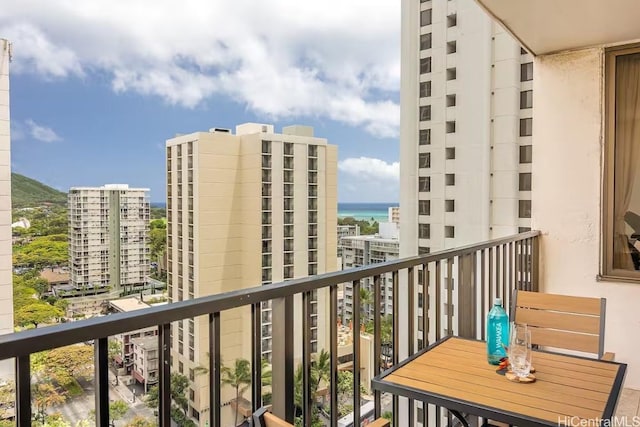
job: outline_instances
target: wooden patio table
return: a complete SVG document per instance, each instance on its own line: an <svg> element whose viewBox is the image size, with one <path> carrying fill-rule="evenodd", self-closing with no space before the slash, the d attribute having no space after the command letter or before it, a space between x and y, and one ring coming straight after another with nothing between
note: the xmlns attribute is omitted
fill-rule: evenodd
<svg viewBox="0 0 640 427"><path fill-rule="evenodd" d="M532 351L532 364L535 368L536 383L514 383L496 372L497 367L487 362L486 343L482 341L453 337L446 337L372 379L373 389L447 408L457 418L462 418L461 413L469 414L519 426L599 425L612 418L620 395L627 364L536 350ZM463 425L469 425L462 419Z"/></svg>

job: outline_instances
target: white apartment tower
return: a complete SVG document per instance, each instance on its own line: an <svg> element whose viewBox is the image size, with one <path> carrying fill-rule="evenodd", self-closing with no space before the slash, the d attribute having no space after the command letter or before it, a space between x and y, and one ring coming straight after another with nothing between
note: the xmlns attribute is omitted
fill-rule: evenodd
<svg viewBox="0 0 640 427"><path fill-rule="evenodd" d="M388 236L372 235L362 235L358 236L345 236L340 239L339 244L342 250L342 270L373 264L381 263L398 259L399 251L399 240ZM384 274L381 278L381 316L393 315L392 297L393 293L393 280L391 274ZM344 283L344 304L341 312L344 323L353 318L353 287L351 283ZM368 278L361 281L361 289L365 289L370 293L371 301L364 305L363 320L368 322L374 318L374 307L373 303L374 293L374 284L372 279Z"/></svg>
<svg viewBox="0 0 640 427"><path fill-rule="evenodd" d="M78 289L92 289L110 287L114 291L129 293L144 285L150 269L149 235L149 209L148 188L131 188L123 184L112 184L99 187L75 187L70 189L68 196L69 222L69 249L71 273L71 284Z"/></svg>
<svg viewBox="0 0 640 427"><path fill-rule="evenodd" d="M6 40L0 38L0 225L0 334L13 333L13 306L12 273L11 206L11 180L10 147L9 68L11 53L11 44ZM0 380L7 378L12 375L11 361L0 362Z"/></svg>
<svg viewBox="0 0 640 427"><path fill-rule="evenodd" d="M401 232L401 256L427 253L524 231L530 227L531 199L532 78L533 58L503 28L493 22L473 0L402 0L401 105L401 186L402 223Z"/></svg>
<svg viewBox="0 0 640 427"><path fill-rule="evenodd" d="M178 136L167 141L168 286L171 301L180 301L336 270L337 184L337 148L321 138L314 137L312 128L304 126L286 126L281 134L275 133L272 125L250 123L237 126L235 134L224 128ZM189 414L203 426L209 406L207 376L194 375L198 367L208 365L208 319L195 318L174 323L172 333L172 369L188 376L191 381ZM222 312L221 353L223 364L230 366L238 358L251 359L251 314L247 307ZM328 295L322 290L313 304L312 351L320 351L328 340ZM262 355L270 361L272 344L271 308L266 304L262 308ZM223 403L235 398L235 391L223 386ZM294 311L297 326L301 323L300 301L296 300ZM223 406L223 418L233 416L230 406ZM296 354L301 354L301 340L296 340Z"/></svg>

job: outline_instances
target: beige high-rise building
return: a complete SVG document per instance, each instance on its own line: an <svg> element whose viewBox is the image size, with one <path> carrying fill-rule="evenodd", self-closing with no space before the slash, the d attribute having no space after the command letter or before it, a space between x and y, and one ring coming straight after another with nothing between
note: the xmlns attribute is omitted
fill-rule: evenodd
<svg viewBox="0 0 640 427"><path fill-rule="evenodd" d="M96 290L110 288L113 292L130 293L143 288L150 271L149 226L149 209L148 188L131 188L124 184L111 184L100 187L75 187L70 189L68 196L69 224L69 249L71 273L71 284L77 289Z"/></svg>
<svg viewBox="0 0 640 427"><path fill-rule="evenodd" d="M273 125L247 123L236 127L235 134L224 128L178 136L167 141L168 288L171 301L181 301L336 270L337 184L337 147L327 144L326 139L314 137L312 128L304 126L285 127L280 135L275 133ZM207 376L194 374L198 367L208 365L208 319L200 318L174 323L172 338L172 369L189 377L192 382L189 394L189 414L203 426L209 406ZM248 308L222 312L221 356L223 364L231 366L238 357L250 360L251 348L250 335L251 317ZM328 340L328 294L319 291L313 306L312 351L320 351ZM262 305L262 355L270 361L272 345L271 311L269 305ZM223 386L222 402L228 402L235 398L235 390ZM300 298L294 302L294 319L301 319ZM230 405L223 406L223 419L231 420L233 412ZM301 355L301 339L296 339L296 355ZM295 333L301 337L301 332L296 325Z"/></svg>
<svg viewBox="0 0 640 427"><path fill-rule="evenodd" d="M530 228L531 195L533 58L501 27L497 24L472 0L402 0L401 103L401 256L432 252L516 233Z"/></svg>
<svg viewBox="0 0 640 427"><path fill-rule="evenodd" d="M0 38L0 334L13 333L13 307L12 274L11 205L10 121L9 94L9 65L11 54L11 44L6 40ZM11 360L0 363L0 380L12 374Z"/></svg>

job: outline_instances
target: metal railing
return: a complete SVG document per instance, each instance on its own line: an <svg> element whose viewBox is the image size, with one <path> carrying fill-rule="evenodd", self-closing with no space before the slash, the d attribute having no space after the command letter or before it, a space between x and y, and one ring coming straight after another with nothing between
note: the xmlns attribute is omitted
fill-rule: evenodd
<svg viewBox="0 0 640 427"><path fill-rule="evenodd" d="M97 426L109 426L108 337L143 328L157 327L159 347L159 426L170 426L171 401L170 388L170 322L208 315L209 327L209 426L221 427L221 345L220 340L221 312L244 306L251 306L252 378L251 399L254 412L262 405L261 344L261 302L272 301L273 344L272 367L273 413L291 422L294 417L294 323L302 324L303 397L301 410L305 426L310 426L313 406L311 390L311 331L312 293L316 290L329 288L330 426L338 426L338 340L337 313L339 284L351 283L353 290L353 324L360 325L360 288L363 278L373 284L374 312L373 319L374 375L382 370L381 313L381 292L385 275L391 275L393 292L392 363L398 363L401 355L411 355L448 334L484 339L484 321L492 298L500 296L508 307L512 288L538 290L538 232L534 231L445 251L335 272L183 301L156 307L0 336L0 360L15 358L16 374L16 421L19 426L30 425L32 419L30 355L42 351L93 340L95 353L95 416ZM360 420L360 394L361 372L360 339L353 339L353 420ZM302 319L294 319L293 296L302 295ZM375 392L375 417L382 415L381 395ZM414 425L416 404L410 403L408 411L409 424ZM394 425L398 425L399 399L393 398ZM408 327L401 337L400 330L401 316L406 316ZM427 425L429 408L423 408L423 425ZM420 306L416 303L418 294L422 294ZM438 416L435 421L438 427L442 417ZM422 324L417 324L422 309ZM403 304L406 310L400 310L401 299Z"/></svg>

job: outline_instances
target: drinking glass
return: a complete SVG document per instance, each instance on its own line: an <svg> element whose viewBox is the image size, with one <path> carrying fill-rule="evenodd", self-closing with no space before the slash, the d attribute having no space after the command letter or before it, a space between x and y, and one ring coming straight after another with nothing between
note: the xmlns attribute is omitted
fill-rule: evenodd
<svg viewBox="0 0 640 427"><path fill-rule="evenodd" d="M526 324L517 324L513 323L510 330L509 352L508 357L512 372L519 377L526 377L530 374L531 364L531 333Z"/></svg>

